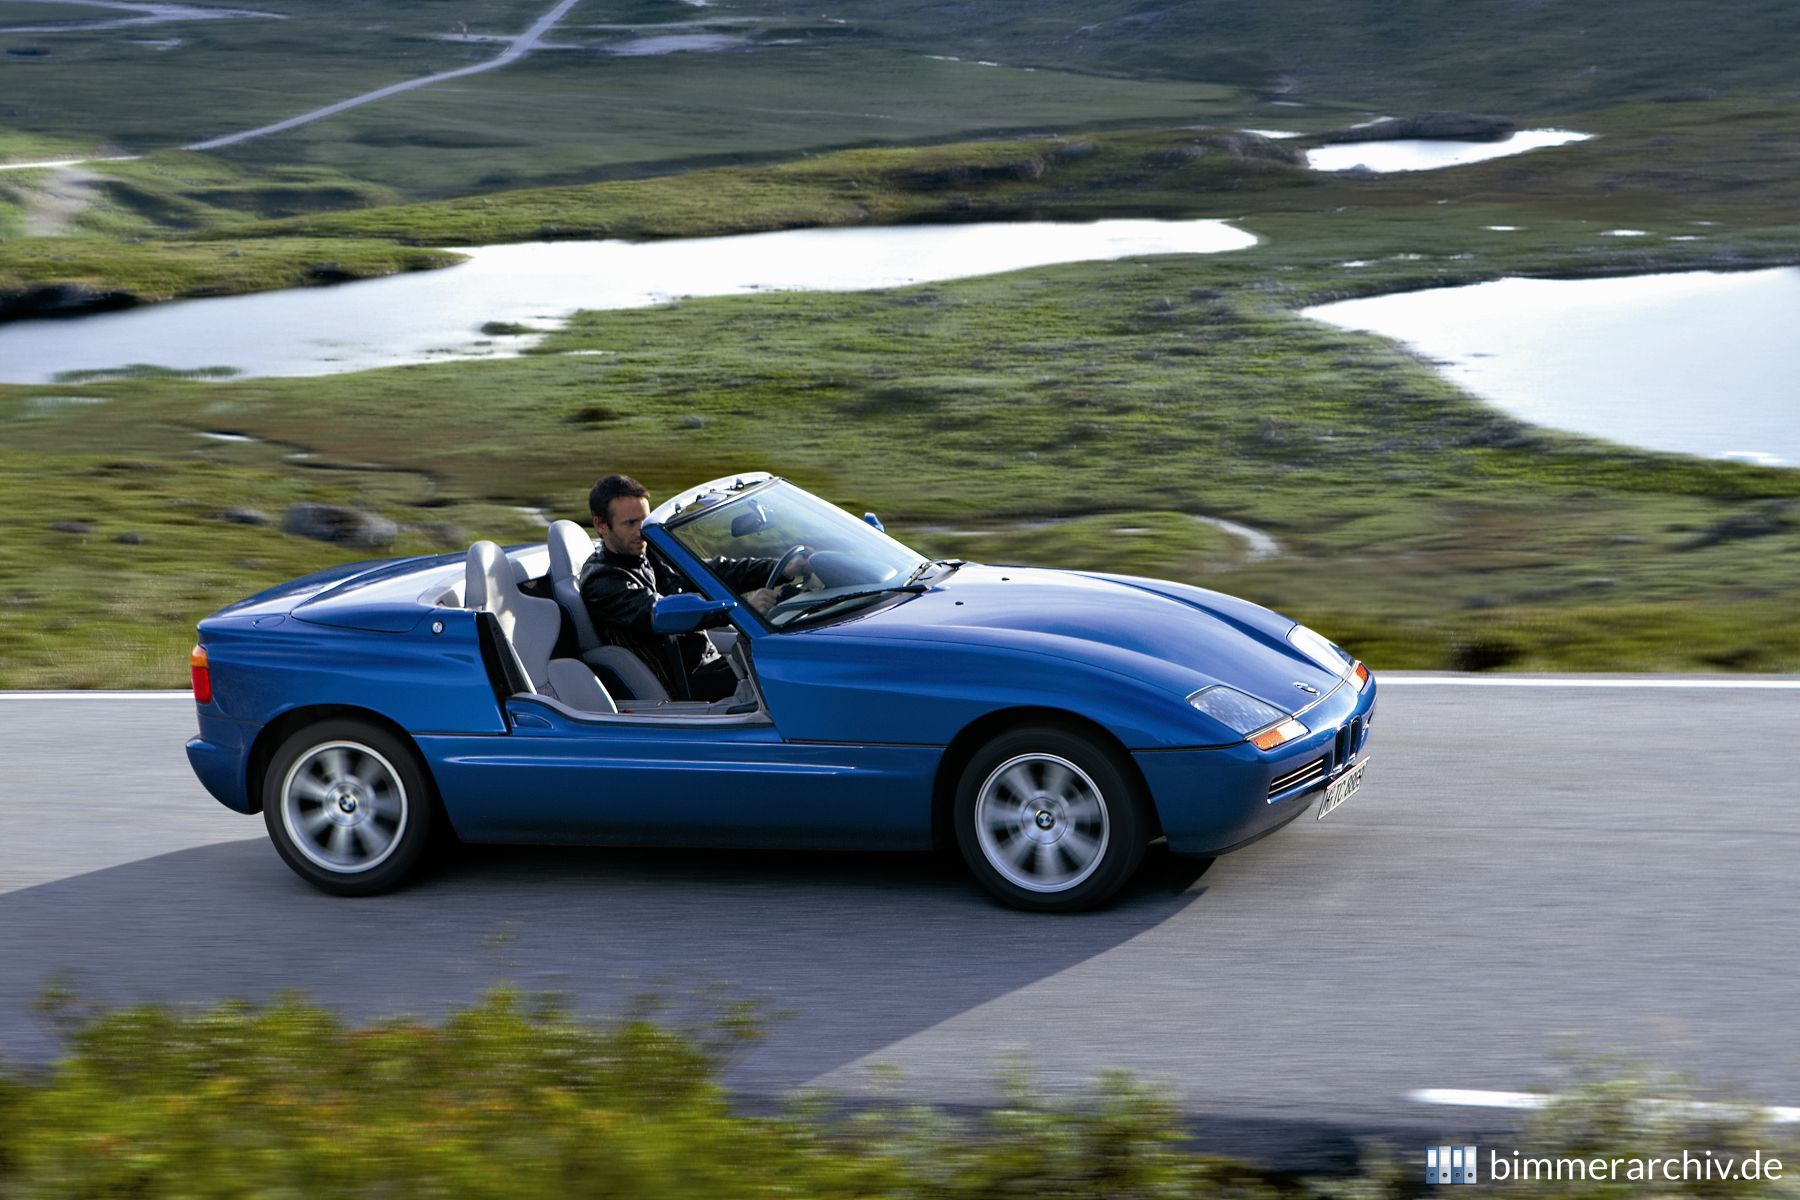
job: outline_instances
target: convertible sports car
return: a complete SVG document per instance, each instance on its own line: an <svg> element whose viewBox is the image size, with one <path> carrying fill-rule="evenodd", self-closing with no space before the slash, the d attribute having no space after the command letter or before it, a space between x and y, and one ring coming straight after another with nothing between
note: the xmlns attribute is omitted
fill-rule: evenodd
<svg viewBox="0 0 1800 1200"><path fill-rule="evenodd" d="M1311 809L1324 817L1361 785L1377 689L1367 668L1321 635L1249 602L1191 586L1134 577L927 559L887 535L872 513L860 520L782 479L759 473L714 480L662 503L643 525L648 548L692 588L657 601L652 620L657 635L706 634L737 677L736 693L717 702L686 698L680 654L661 675L593 629L575 581L595 545L580 525L557 521L545 544L339 566L254 595L202 620L191 666L200 733L186 748L201 783L228 808L262 814L277 851L298 874L325 891L353 896L391 889L415 873L439 833L471 841L918 849L955 842L977 879L1004 903L1044 912L1091 908L1118 890L1158 836L1177 854L1213 855L1245 845ZM761 613L732 591L707 565L722 556L773 560Z"/></svg>

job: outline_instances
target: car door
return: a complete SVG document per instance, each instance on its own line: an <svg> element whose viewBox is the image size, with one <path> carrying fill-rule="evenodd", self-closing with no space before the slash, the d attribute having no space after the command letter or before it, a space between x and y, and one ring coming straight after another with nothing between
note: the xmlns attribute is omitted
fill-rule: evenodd
<svg viewBox="0 0 1800 1200"><path fill-rule="evenodd" d="M577 714L541 697L520 695L506 701L512 733L460 758L458 773L468 791L480 794L478 840L616 842L638 844L857 846L903 848L929 844L930 784L938 753L915 747L786 742L769 714L729 717L594 716Z"/></svg>

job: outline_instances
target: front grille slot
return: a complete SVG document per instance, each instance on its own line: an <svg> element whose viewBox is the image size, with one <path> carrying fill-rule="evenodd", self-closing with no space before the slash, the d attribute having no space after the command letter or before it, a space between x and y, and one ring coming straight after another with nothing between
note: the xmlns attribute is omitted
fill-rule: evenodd
<svg viewBox="0 0 1800 1200"><path fill-rule="evenodd" d="M1327 758L1322 756L1297 769L1275 777L1269 786L1269 796L1273 797L1300 786L1323 779L1326 773Z"/></svg>

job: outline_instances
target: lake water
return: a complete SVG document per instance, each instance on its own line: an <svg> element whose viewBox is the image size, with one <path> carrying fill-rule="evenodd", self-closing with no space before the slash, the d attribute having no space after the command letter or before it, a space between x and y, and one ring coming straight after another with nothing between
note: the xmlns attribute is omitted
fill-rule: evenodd
<svg viewBox="0 0 1800 1200"><path fill-rule="evenodd" d="M1304 310L1308 317L1400 340L1434 361L1456 383L1525 421L1644 447L1777 465L1800 466L1800 363L1788 340L1800 323L1800 267L1732 273L1700 272L1589 280L1508 280L1342 302Z"/></svg>
<svg viewBox="0 0 1800 1200"><path fill-rule="evenodd" d="M296 289L241 297L184 301L70 319L23 321L0 326L0 382L49 383L61 372L101 370L139 363L186 370L223 366L251 376L310 376L429 361L517 354L537 340L535 336L487 337L479 327L493 321L551 329L577 310L645 307L678 298L787 290L853 291L964 278L1051 264L1173 253L1213 253L1250 247L1257 238L1220 220L1111 220L1084 224L1022 223L799 230L709 239L532 243L463 249L471 260L454 267L328 287Z"/></svg>
<svg viewBox="0 0 1800 1200"><path fill-rule="evenodd" d="M1587 140L1594 135L1567 130L1537 129L1519 131L1499 141L1463 141L1432 139L1404 139L1330 145L1306 151L1307 166L1320 171L1343 171L1363 166L1380 173L1404 172L1447 168Z"/></svg>

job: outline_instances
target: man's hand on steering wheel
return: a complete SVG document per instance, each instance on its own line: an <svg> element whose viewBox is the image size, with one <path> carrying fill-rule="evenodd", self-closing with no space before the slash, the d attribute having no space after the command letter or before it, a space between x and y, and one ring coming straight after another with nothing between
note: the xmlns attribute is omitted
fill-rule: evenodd
<svg viewBox="0 0 1800 1200"><path fill-rule="evenodd" d="M773 567L765 587L785 593L781 598L785 599L803 589L806 578L810 570L810 561L813 551L804 544L796 544L783 553Z"/></svg>

